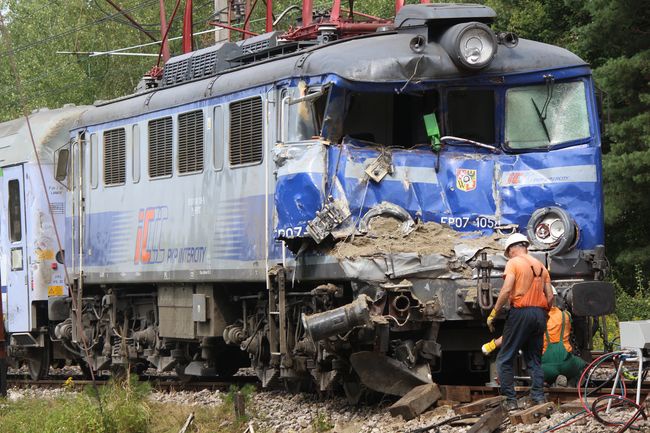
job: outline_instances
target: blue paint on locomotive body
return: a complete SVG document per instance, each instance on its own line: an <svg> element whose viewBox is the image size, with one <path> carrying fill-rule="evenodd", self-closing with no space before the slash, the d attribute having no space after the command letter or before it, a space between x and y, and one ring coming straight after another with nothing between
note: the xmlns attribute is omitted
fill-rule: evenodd
<svg viewBox="0 0 650 433"><path fill-rule="evenodd" d="M585 83L590 136L577 141L561 143L543 150L510 150L500 143L504 142L504 107L505 91L515 85L539 83L545 71L503 77L496 86L489 77L476 76L466 80L446 83L449 87L488 86L496 92L497 104L495 119L498 153L467 145L445 146L440 154L440 170L435 172L436 154L427 146L409 149L391 148L383 151L379 146L346 137L340 145L326 146L327 173L311 170L309 161L300 160L303 172L279 173L274 200L278 209L278 231L303 228L323 206L323 197L329 196L346 201L354 221L380 202L394 203L405 209L416 219L446 223L460 231L478 230L486 234L492 233L495 226L516 225L523 233L532 213L537 209L549 206L557 206L567 211L580 230L576 248L590 250L604 242L600 141L593 89L588 68L581 67L553 71L558 80L581 81ZM384 152L389 151L394 172L378 183L368 180L364 173L365 166ZM393 84L352 83L330 75L327 80L342 88L357 91L384 91ZM474 176L470 185L459 185L459 175L468 173ZM417 83L419 88L431 88L432 83Z"/></svg>
<svg viewBox="0 0 650 433"><path fill-rule="evenodd" d="M210 210L213 231L192 237L190 227L170 211L169 227L175 230L176 245L170 246L163 235L160 248L164 250L184 244L198 245L196 238L204 236L205 260L201 265L208 269L221 269L226 261L241 269L260 266L265 257L276 261L282 257L281 243L277 239L307 238L307 224L323 206L328 196L346 201L354 221L380 202L391 202L404 208L417 220L444 223L459 231L479 231L485 235L491 234L497 226L516 224L523 232L532 212L544 206L558 206L566 210L579 227L578 249L590 250L604 242L600 150L595 103L589 69L584 66L552 70L557 81L581 81L585 82L590 135L582 141L561 143L544 150L510 150L504 146L504 110L506 90L515 86L540 83L548 70L495 77L478 74L460 79L428 81L411 84L410 91L435 88L442 93L451 88L487 87L495 92L495 146L499 148L498 153L468 145L445 146L440 153L440 169L435 171L436 155L429 146L390 149L394 173L378 183L362 181L365 166L382 152L378 145L345 137L339 145L317 140L297 145L283 144L294 149L313 147L313 153L303 155L298 166L275 166L276 176L271 181L268 198L261 189L243 194L240 173L263 169L259 165L235 168L225 167L218 188L236 191L223 198L214 197L215 207ZM88 127L85 132L92 133L198 109L209 111L211 107L239 99L263 94L277 88L294 88L302 80L310 86L329 84L332 97L328 103L344 105L345 91L394 92L405 84L353 82L331 74L318 76L286 78L270 86L257 87ZM88 267L106 268L119 263L133 264L138 209L116 210L87 215L86 248L93 252L83 256ZM205 183L215 179L201 173L187 178L206 194ZM169 263L164 252L155 270L161 272L178 268L180 263ZM170 193L165 200L146 205L179 207ZM124 217L126 211L129 216L129 229L125 232L113 223ZM458 179L463 173L471 177L470 183L459 188ZM265 159L274 151L267 137ZM331 125L325 123L321 135L329 135ZM268 222L263 211L268 199ZM446 107L442 104L440 115L445 116Z"/></svg>

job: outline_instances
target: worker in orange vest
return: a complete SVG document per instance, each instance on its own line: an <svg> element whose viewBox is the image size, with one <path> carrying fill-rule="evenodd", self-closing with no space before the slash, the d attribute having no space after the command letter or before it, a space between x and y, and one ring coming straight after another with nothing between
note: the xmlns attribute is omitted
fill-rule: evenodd
<svg viewBox="0 0 650 433"><path fill-rule="evenodd" d="M571 326L571 317L569 313L553 306L549 311L546 330L543 343L543 354L541 360L544 373L544 380L548 383L557 386L566 386L570 383L578 379L587 363L579 357L573 354L573 349L570 342ZM482 352L487 356L502 345L502 336L491 341L482 345ZM554 288L552 293L556 294Z"/></svg>
<svg viewBox="0 0 650 433"><path fill-rule="evenodd" d="M487 327L494 333L494 321L497 315L506 304L510 305L503 331L503 340L501 349L497 357L497 370L501 386L501 392L506 398L504 405L509 410L517 410L517 401L514 386L514 376L513 365L518 352L522 350L532 381L530 396L535 405L546 402L543 389L544 375L541 365L541 359L543 347L543 338L546 327L547 312L553 299L549 272L541 262L528 254L529 240L522 234L516 233L507 238L504 254L509 259L503 273L504 282L502 286L494 308L487 319Z"/></svg>

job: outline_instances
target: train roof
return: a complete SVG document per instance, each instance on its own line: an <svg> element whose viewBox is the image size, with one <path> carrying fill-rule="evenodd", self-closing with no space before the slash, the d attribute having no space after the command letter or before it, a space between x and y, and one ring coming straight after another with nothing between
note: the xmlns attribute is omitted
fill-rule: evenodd
<svg viewBox="0 0 650 433"><path fill-rule="evenodd" d="M477 75L459 68L439 43L428 42L421 53L415 53L409 46L415 35L427 33L427 28L411 27L400 31L381 32L349 39L344 39L304 49L288 54L225 70L214 76L168 87L159 87L100 105L84 114L80 126L88 126L148 113L220 95L227 94L291 78L316 77L331 74L353 82L380 83L456 79ZM581 66L587 66L586 62L566 49L522 38L514 49L500 46L491 64L481 71L480 76L498 76ZM174 62L173 57L167 65Z"/></svg>
<svg viewBox="0 0 650 433"><path fill-rule="evenodd" d="M54 151L64 145L69 139L69 132L82 113L87 110L90 106L81 106L67 105L61 108L51 110L46 108L36 110L29 115L30 123L41 161L45 163L52 162ZM27 123L24 117L19 118L9 121L0 124L0 167L8 166L21 163L35 161L34 152Z"/></svg>

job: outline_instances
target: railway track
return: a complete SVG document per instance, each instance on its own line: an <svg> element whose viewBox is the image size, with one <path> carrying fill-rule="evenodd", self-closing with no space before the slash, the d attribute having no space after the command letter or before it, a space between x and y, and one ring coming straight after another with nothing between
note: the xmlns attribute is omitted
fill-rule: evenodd
<svg viewBox="0 0 650 433"><path fill-rule="evenodd" d="M234 376L229 378L216 380L188 381L179 380L175 377L161 378L152 378L142 377L141 381L149 383L153 389L164 391L178 391L182 390L189 391L211 390L216 391L227 391L232 385L241 386L248 384L252 384L259 388L257 378L253 376ZM93 381L80 377L71 376L67 377L52 377L45 379L36 381L19 377L13 377L9 376L7 380L9 387L24 388L54 388L67 387L71 389L79 390L93 385ZM99 386L103 386L109 383L110 376L103 376L96 378L95 383Z"/></svg>
<svg viewBox="0 0 650 433"><path fill-rule="evenodd" d="M232 385L241 386L252 384L260 391L262 390L256 376L234 376L229 378L217 380L185 381L178 380L174 377L164 378L142 378L141 380L150 383L153 389L160 391L199 391L203 390L220 391L228 391ZM79 377L70 379L66 377L49 378L37 381L16 377L8 377L8 383L9 387L24 388L54 388L67 387L72 389L79 390L92 385L92 381ZM499 388L495 386L486 386L444 385L445 390L449 395L462 396L464 400L474 401L499 395ZM562 403L578 399L578 389L571 387L554 387L545 389L550 402ZM106 385L109 381L110 376L101 376L96 381L98 386ZM609 388L605 387L590 396L596 397L602 395L609 394ZM529 387L519 386L514 389L522 396L528 392ZM642 395L648 395L650 391L650 384L646 383L642 390ZM632 390L636 384L628 383L628 389Z"/></svg>

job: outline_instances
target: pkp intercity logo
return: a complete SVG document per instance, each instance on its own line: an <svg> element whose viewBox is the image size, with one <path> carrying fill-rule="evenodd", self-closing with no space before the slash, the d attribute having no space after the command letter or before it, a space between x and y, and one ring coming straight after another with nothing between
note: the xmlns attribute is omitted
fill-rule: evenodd
<svg viewBox="0 0 650 433"><path fill-rule="evenodd" d="M165 249L161 247L160 243L162 235L164 222L168 217L168 210L167 206L156 206L158 207L141 208L138 213L138 221L134 260L134 264L147 264L162 263L165 258Z"/></svg>

